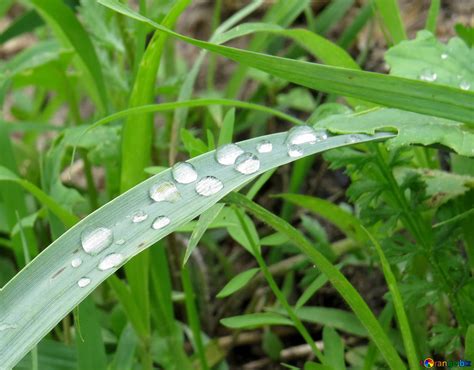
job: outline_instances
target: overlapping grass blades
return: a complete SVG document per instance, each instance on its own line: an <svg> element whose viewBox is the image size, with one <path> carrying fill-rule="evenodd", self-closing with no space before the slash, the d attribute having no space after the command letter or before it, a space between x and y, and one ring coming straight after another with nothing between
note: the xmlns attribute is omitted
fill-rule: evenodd
<svg viewBox="0 0 474 370"><path fill-rule="evenodd" d="M153 203L149 196L150 187L158 182L172 180L171 170L167 170L141 183L96 211L81 221L55 241L4 287L0 294L0 325L1 330L0 343L0 362L8 368L15 364L70 311L117 269L101 271L96 266L105 255L113 252L123 254L125 262L177 228L196 217L214 204L227 194L256 176L271 169L296 160L288 155L285 141L286 133L279 133L255 138L239 143L244 150L255 153L256 144L263 139L271 141L273 145L272 154L260 154L260 170L251 175L244 175L238 172L231 166L221 166L214 158L214 152L210 152L190 160L197 170L199 178L207 176L214 176L221 180L224 186L222 190L212 196L204 197L197 194L195 190L195 184L177 185L182 197L175 203ZM123 239L125 244L114 244L97 256L86 255L80 246L81 234L85 228L90 227L107 227L112 230L115 241ZM353 139L346 135L332 137L312 145L307 144L303 146L305 156L342 146L353 144ZM170 226L157 230L151 229L150 224L155 218L165 214L171 221ZM142 210L148 213L147 221L134 225L129 218L136 210ZM364 142L384 139L394 136L389 133L380 133L374 136L361 135L358 142ZM85 276L91 279L91 283L84 288L78 288L77 281ZM77 268L71 267L71 259L79 255L84 262Z"/></svg>

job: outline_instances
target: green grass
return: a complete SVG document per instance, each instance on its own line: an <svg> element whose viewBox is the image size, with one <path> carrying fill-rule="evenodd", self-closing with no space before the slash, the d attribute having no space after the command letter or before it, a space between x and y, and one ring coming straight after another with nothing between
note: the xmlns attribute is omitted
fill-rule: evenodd
<svg viewBox="0 0 474 370"><path fill-rule="evenodd" d="M33 0L29 2L3 1L0 10L8 25L0 35L2 44L30 32L35 37L0 61L0 346L0 368L51 370L80 369L239 369L246 365L303 369L417 369L423 357L472 360L474 349L473 235L474 158L474 85L473 52L466 31L444 43L436 39L436 32L446 32L444 3L432 0L424 26L414 38L397 0L357 2L350 0L332 0L318 7L310 1L253 1L231 12L225 0L201 7L206 17L206 42L193 35L194 0L132 2L112 0ZM88 231L110 232L112 238L98 255L86 253ZM245 153L229 165L219 163L223 145L235 142ZM149 190L162 183L175 185L177 193L162 193L164 201L153 200ZM195 167L184 182L178 179L176 164L185 161ZM201 180L211 175L220 185L204 197ZM385 63L391 68L387 74L363 67ZM382 59L372 48L385 42L388 46Z"/></svg>

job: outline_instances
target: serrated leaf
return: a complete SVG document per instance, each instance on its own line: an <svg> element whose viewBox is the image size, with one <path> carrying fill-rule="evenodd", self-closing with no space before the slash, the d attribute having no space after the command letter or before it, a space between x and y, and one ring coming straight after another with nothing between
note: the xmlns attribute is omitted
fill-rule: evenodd
<svg viewBox="0 0 474 370"><path fill-rule="evenodd" d="M384 108L365 112L331 116L318 122L316 127L325 128L334 133L353 133L362 132L368 134L372 134L380 130L394 130L398 132L397 136L387 142L388 147L393 149L402 146L417 144L427 145L440 144L450 148L460 155L469 156L474 156L474 130L463 123L401 110Z"/></svg>
<svg viewBox="0 0 474 370"><path fill-rule="evenodd" d="M228 296L243 288L246 284L247 285L259 270L259 268L252 268L241 273L233 277L223 288L216 296L218 298L223 298Z"/></svg>

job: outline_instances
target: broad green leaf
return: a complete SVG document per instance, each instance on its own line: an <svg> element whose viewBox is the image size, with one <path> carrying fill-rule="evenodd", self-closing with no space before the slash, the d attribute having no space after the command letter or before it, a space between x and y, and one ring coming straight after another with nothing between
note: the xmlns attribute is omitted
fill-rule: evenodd
<svg viewBox="0 0 474 370"><path fill-rule="evenodd" d="M385 59L390 66L390 74L396 76L405 77L415 79L423 79L434 84L448 85L468 91L474 91L474 63L471 62L474 58L474 49L469 47L459 38L455 37L450 39L448 43L444 44L438 41L433 34L427 31L419 31L415 40L405 41L390 49L385 54Z"/></svg>
<svg viewBox="0 0 474 370"><path fill-rule="evenodd" d="M323 334L324 350L326 362L325 364L334 368L342 370L346 368L345 366L344 353L344 344L342 340L337 331L328 326L324 326L323 330Z"/></svg>
<svg viewBox="0 0 474 370"><path fill-rule="evenodd" d="M215 152L210 152L188 161L196 168L200 180L209 176L215 176L224 186L209 196L201 196L196 191L196 184L176 184L181 197L175 202L152 202L149 193L152 186L173 179L170 169L146 180L131 190L118 197L82 220L57 239L6 285L0 293L0 320L6 328L0 337L0 362L10 368L16 363L69 312L103 281L114 273L120 266L157 241L198 216L228 193L246 183L253 178L271 169L296 160L288 155L286 143L287 132L253 138L239 143L243 150L256 153L255 146L262 140L272 141L273 149L271 155L260 155L260 168L255 173L248 175L241 174L231 166L222 166L214 160ZM81 247L81 235L89 229L103 227L110 229L115 241L124 240L124 243L114 243L98 256L88 255ZM303 155L307 156L326 150L351 144L347 135L330 137L313 145L309 144L303 145ZM124 257L115 267L102 271L96 267L107 254L118 253ZM139 210L144 211L149 217L142 223L131 223L130 215ZM161 215L169 218L170 224L155 230L151 225ZM360 136L361 142L386 139L393 135L380 133L373 136ZM71 260L78 255L84 260L78 268L71 267ZM80 288L77 282L84 277L91 279L87 286Z"/></svg>
<svg viewBox="0 0 474 370"><path fill-rule="evenodd" d="M361 99L383 105L456 120L474 125L474 117L471 112L474 104L474 93L458 89L439 86L422 81L417 81L391 76L323 65L267 55L218 45L186 37L170 30L135 12L115 0L100 0L101 3L123 14L150 25L159 30L191 44L214 52L248 66L256 68L294 83L317 90Z"/></svg>
<svg viewBox="0 0 474 370"><path fill-rule="evenodd" d="M255 314L250 314L231 317L222 319L221 324L229 328L236 329L248 329L261 327L266 326L282 325L287 326L293 326L293 322L289 319L285 317L278 314L272 313L253 313Z"/></svg>
<svg viewBox="0 0 474 370"><path fill-rule="evenodd" d="M259 268L253 268L240 273L232 278L222 289L216 296L218 298L223 298L233 294L247 285L259 270Z"/></svg>
<svg viewBox="0 0 474 370"><path fill-rule="evenodd" d="M397 136L387 142L388 147L391 148L416 144L428 145L441 144L453 150L457 153L466 156L474 156L474 132L472 128L460 122L394 109L385 109L370 110L365 112L339 115L334 115L320 121L316 125L317 127L326 128L330 131L336 133L351 133L362 132L368 134L374 133L379 130L393 130L399 133Z"/></svg>
<svg viewBox="0 0 474 370"><path fill-rule="evenodd" d="M101 68L96 52L88 35L69 7L59 0L30 0L40 15L45 19L61 41L67 46L71 46L76 52L79 67L84 72L88 85L92 87L92 93L102 110L107 110L108 102L106 90Z"/></svg>

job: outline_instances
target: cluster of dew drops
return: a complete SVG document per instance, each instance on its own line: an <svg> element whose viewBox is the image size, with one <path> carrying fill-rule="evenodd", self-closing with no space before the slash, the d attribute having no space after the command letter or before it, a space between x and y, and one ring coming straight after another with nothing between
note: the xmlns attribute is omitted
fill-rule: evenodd
<svg viewBox="0 0 474 370"><path fill-rule="evenodd" d="M421 72L419 76L420 80L428 82L434 82L437 80L438 76L436 72L429 68L424 68ZM458 85L460 89L465 90L470 90L471 86L470 82L466 80L462 79L462 76L458 74L457 79L460 80ZM442 61L448 60L449 56L449 54L445 52L443 52L440 57Z"/></svg>
<svg viewBox="0 0 474 370"><path fill-rule="evenodd" d="M171 169L173 181L163 181L151 186L149 193L150 198L155 202L176 202L182 197L175 184L188 185L194 184L194 188L197 194L206 197L211 196L222 190L224 186L221 180L213 176L205 176L198 180L198 173L192 163L178 162ZM215 153L215 160L222 166L233 166L236 171L244 175L255 174L260 168L260 160L258 156L250 152L245 152L239 145L231 143L219 147ZM302 144L314 144L325 140L329 137L325 130L316 131L312 126L295 126L289 131L285 140L288 156L294 158L304 155ZM97 255L111 245L114 239L112 230L104 226L92 229L86 229L81 235L81 241L82 249L89 255ZM110 253L99 262L98 269L104 271L120 266L124 261L124 256L119 253ZM272 142L268 140L262 140L256 144L256 152L261 156L272 152L273 148ZM155 218L151 225L153 229L158 230L163 229L172 222L167 216L162 215ZM142 223L148 219L148 214L142 210L134 213L131 217L131 222L135 224ZM91 278L84 276L77 281L77 285L82 289L91 283ZM71 260L71 267L78 268L82 263L81 257L76 257ZM354 143L358 141L358 135L350 135L347 142ZM122 239L114 242L120 245L126 242Z"/></svg>

